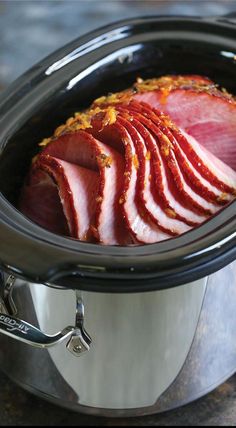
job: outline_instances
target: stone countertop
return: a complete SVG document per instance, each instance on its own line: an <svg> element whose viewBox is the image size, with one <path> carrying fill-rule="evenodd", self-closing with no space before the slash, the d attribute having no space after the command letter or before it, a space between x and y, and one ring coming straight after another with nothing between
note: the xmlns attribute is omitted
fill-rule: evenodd
<svg viewBox="0 0 236 428"><path fill-rule="evenodd" d="M125 18L148 15L177 15L210 16L224 15L229 13L236 12L236 0L184 0L180 1L164 0L80 0L53 1L23 0L0 1L0 86L5 87L25 71L48 54L79 36L104 25Z"/></svg>
<svg viewBox="0 0 236 428"><path fill-rule="evenodd" d="M236 426L236 375L212 393L201 399L191 404L173 411L164 414L135 418L124 418L118 419L94 417L69 411L55 406L34 396L23 390L10 381L3 373L0 373L0 426L87 426Z"/></svg>
<svg viewBox="0 0 236 428"><path fill-rule="evenodd" d="M53 51L75 38L95 28L114 21L132 16L161 14L184 15L196 15L213 16L236 12L236 1L206 1L196 0L180 1L160 0L152 1L146 0L120 1L112 0L42 1L23 1L0 1L0 89L4 88L35 63ZM192 404L169 413L141 418L121 419L107 419L91 417L71 412L57 407L29 394L11 382L4 374L0 372L0 426L17 426L76 426L188 426L236 426L236 375L212 393Z"/></svg>

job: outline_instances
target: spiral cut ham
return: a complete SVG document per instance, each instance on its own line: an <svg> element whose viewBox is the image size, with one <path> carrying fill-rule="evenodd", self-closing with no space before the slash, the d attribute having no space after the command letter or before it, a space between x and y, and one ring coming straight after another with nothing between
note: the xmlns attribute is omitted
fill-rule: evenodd
<svg viewBox="0 0 236 428"><path fill-rule="evenodd" d="M150 244L173 238L185 233L207 221L235 199L236 193L236 103L233 96L221 90L208 78L194 75L188 76L166 76L145 81L139 79L132 89L95 100L91 108L85 112L77 114L57 129L52 137L41 142L43 149L33 161L21 194L19 207L22 213L41 226L52 232L89 242L96 242L106 245Z"/></svg>

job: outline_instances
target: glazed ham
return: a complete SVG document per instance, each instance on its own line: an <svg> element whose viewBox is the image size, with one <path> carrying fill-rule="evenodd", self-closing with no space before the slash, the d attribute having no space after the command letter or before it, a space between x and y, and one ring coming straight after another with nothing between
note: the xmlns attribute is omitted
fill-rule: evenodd
<svg viewBox="0 0 236 428"><path fill-rule="evenodd" d="M88 110L82 113L78 113L57 129L52 137L43 141L40 145L44 148L33 161L21 194L19 207L22 213L41 226L52 232L84 241L112 245L150 244L173 238L185 233L207 221L235 199L236 193L236 103L234 98L224 90L220 90L209 78L190 74L189 76L166 76L145 81L139 79L132 89L97 99Z"/></svg>
<svg viewBox="0 0 236 428"><path fill-rule="evenodd" d="M179 76L174 79L170 75L165 78L155 80L155 82L151 80L145 83L142 82L138 85L139 91L135 97L136 101L142 101L155 108L159 109L170 116L174 123L187 133L193 137L205 148L235 170L236 168L236 101L229 93L220 91L210 80L203 80L195 76L186 77ZM150 90L147 90L148 86Z"/></svg>
<svg viewBox="0 0 236 428"><path fill-rule="evenodd" d="M92 126L88 131L92 133L96 138L100 138L106 145L111 144L124 153L125 167L123 182L123 188L119 200L120 209L126 224L127 229L135 242L144 243L152 243L165 240L171 237L171 234L167 234L164 230L153 223L153 221L144 215L142 209L143 208L140 202L140 186L141 188L144 175L144 166L137 151L137 141L134 140L134 136L130 132L130 128L127 129L127 123L123 120L122 115L118 116L114 124L103 125L104 117L100 114L92 120Z"/></svg>
<svg viewBox="0 0 236 428"><path fill-rule="evenodd" d="M123 220L122 216L117 214L120 208L119 201L120 193L122 190L122 180L124 172L124 161L122 156L115 150L92 137L93 136L83 131L78 131L72 134L62 135L51 144L47 146L37 160L34 169L45 169L45 158L52 164L52 160L56 158L58 162L67 168L64 175L69 178L72 174L71 184L68 188L64 182L58 182L56 174L56 166L49 171L50 174L58 186L64 212L70 211L75 208L74 216L81 222L85 222L86 227L78 227L74 233L71 227L71 236L78 239L85 240L94 238L104 243L123 244L129 242ZM69 192L73 199L73 204L67 210L67 200L64 193ZM78 170L78 178L73 178L73 174ZM76 189L72 189L73 184L77 186ZM70 225L68 214L67 216L66 216Z"/></svg>

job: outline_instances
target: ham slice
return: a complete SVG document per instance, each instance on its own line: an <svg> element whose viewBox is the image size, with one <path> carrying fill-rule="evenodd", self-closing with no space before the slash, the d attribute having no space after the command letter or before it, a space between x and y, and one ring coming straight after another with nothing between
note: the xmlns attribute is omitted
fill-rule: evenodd
<svg viewBox="0 0 236 428"><path fill-rule="evenodd" d="M34 222L53 233L68 236L70 235L67 222L63 210L60 198L58 192L58 188L56 184L50 176L49 174L36 167L32 168L30 173L21 192L21 195L19 208L22 213Z"/></svg>
<svg viewBox="0 0 236 428"><path fill-rule="evenodd" d="M43 217L40 210L42 203L40 197L42 194L42 190L46 190L45 185L51 187L51 181L48 185L48 180L45 181L45 174L50 177L56 185L61 204L68 227L70 236L77 239L83 240L87 240L87 235L89 231L92 218L94 214L96 197L98 188L98 173L73 164L69 163L48 155L41 154L38 158L33 167L33 171L29 179L29 184L24 188L21 200L21 208L24 213L30 212L28 207L32 207L34 218L38 224L45 226L47 209L50 215L53 209L58 207L59 201L55 197L51 200L48 200L49 208L43 207ZM59 209L59 222L56 220L57 227L62 224L62 213ZM34 174L37 174L38 183L36 186ZM52 231L50 226L54 217L51 214L49 226ZM46 196L50 198L51 193ZM45 204L45 197L43 201Z"/></svg>
<svg viewBox="0 0 236 428"><path fill-rule="evenodd" d="M50 155L74 164L79 165L89 170L97 171L98 191L96 197L96 204L94 218L91 227L91 232L98 241L107 245L127 244L130 240L128 238L122 215L119 214L120 209L119 200L122 189L124 169L124 161L122 156L115 150L99 141L87 132L81 131L65 134L54 141L44 149L43 153Z"/></svg>
<svg viewBox="0 0 236 428"><path fill-rule="evenodd" d="M222 192L228 193L232 196L235 196L236 192L236 171L226 164L219 159L203 146L193 137L182 130L181 131L181 136L179 140L180 145L185 147L185 152L188 158L194 166L202 175L204 177ZM179 133L175 128L175 133Z"/></svg>

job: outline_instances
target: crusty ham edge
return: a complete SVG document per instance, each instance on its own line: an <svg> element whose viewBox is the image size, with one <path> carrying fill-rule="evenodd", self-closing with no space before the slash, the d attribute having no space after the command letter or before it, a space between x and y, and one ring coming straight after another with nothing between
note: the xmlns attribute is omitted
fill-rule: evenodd
<svg viewBox="0 0 236 428"><path fill-rule="evenodd" d="M130 242L120 210L119 200L123 186L124 162L123 157L115 150L99 141L87 132L81 131L76 131L78 132L65 134L60 137L47 146L43 153L52 155L71 163L82 166L91 170L97 171L99 175L98 180L98 191L95 200L95 213L90 230L94 237L101 243L108 245L120 245L130 243Z"/></svg>
<svg viewBox="0 0 236 428"><path fill-rule="evenodd" d="M85 241L88 239L87 235L89 231L91 221L93 217L95 209L95 204L98 187L98 174L95 172L74 164L66 162L46 154L40 154L34 164L33 169L35 170L39 170L49 175L56 185L65 217L67 221L69 232L71 237Z"/></svg>
<svg viewBox="0 0 236 428"><path fill-rule="evenodd" d="M135 241L139 243L152 243L157 242L171 238L174 234L169 234L164 232L146 216L144 215L138 195L139 187L138 174L139 166L138 159L133 140L127 130L123 125L122 120L117 119L115 123L111 125L104 125L102 118L98 115L92 122L92 128L87 129L96 137L100 139L105 144L115 147L124 153L125 161L125 166L123 192L120 197L120 204L127 227Z"/></svg>
<svg viewBox="0 0 236 428"><path fill-rule="evenodd" d="M92 109L105 104L108 105L122 104L130 102L130 100L135 99L139 102L143 100L142 96L149 97L150 103L152 106L156 98L156 94L158 91L158 99L164 104L165 104L167 97L172 90L179 89L193 89L199 93L206 90L212 93L217 93L218 91L217 85L208 78L203 76L195 75L167 75L162 77L145 80L138 78L133 87L121 92L110 94L107 96L103 96L95 100L92 105ZM225 99L226 95L222 93L222 95ZM228 94L226 98L230 98Z"/></svg>
<svg viewBox="0 0 236 428"><path fill-rule="evenodd" d="M135 83L133 88L135 89L136 94L131 98L136 100L139 102L143 102L143 96L148 97L149 103L152 107L156 101L158 96L158 104L160 103L164 106L168 101L168 97L170 93L176 90L180 89L187 90L191 90L197 93L206 93L217 96L223 99L233 101L233 96L225 91L221 91L217 85L212 80L207 77L202 76L198 75L167 75L159 78L153 79L143 80L139 80Z"/></svg>

